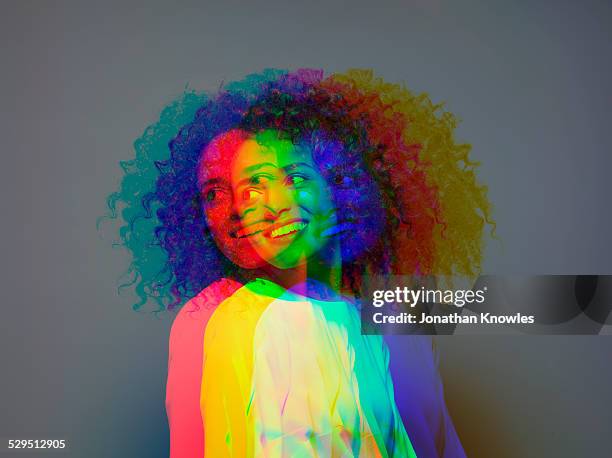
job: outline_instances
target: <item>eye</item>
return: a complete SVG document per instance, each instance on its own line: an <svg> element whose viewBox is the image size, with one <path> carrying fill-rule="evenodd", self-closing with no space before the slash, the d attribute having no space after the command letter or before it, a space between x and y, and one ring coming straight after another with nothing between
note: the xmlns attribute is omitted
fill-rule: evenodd
<svg viewBox="0 0 612 458"><path fill-rule="evenodd" d="M337 174L333 176L332 180L334 184L334 185L338 186L347 187L352 186L353 182L352 178L346 175L341 174Z"/></svg>
<svg viewBox="0 0 612 458"><path fill-rule="evenodd" d="M213 189L212 189L205 193L205 201L208 202L212 202L216 197L217 191Z"/></svg>
<svg viewBox="0 0 612 458"><path fill-rule="evenodd" d="M218 201L227 194L226 190L220 187L214 187L206 189L203 193L203 199L205 203L210 204L214 203Z"/></svg>
<svg viewBox="0 0 612 458"><path fill-rule="evenodd" d="M264 173L259 173L261 174L252 175L254 176L250 177L249 182L254 185L260 185L264 184L273 179L274 179L274 177L268 174Z"/></svg>
<svg viewBox="0 0 612 458"><path fill-rule="evenodd" d="M300 174L295 174L288 176L286 180L286 183L293 186L298 186L303 183L309 179L305 176Z"/></svg>
<svg viewBox="0 0 612 458"><path fill-rule="evenodd" d="M256 188L248 188L243 191L242 196L243 200L246 201L254 200L255 199L262 195L262 191Z"/></svg>

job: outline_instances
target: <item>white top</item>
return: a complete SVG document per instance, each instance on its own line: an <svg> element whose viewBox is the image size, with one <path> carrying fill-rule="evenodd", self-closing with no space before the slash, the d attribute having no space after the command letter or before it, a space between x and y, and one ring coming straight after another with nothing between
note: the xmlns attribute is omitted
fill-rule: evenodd
<svg viewBox="0 0 612 458"><path fill-rule="evenodd" d="M253 341L254 365L250 407L255 426L255 456L278 457L290 457L332 456L337 457L416 456L400 417L394 399L393 385L389 372L388 350L381 336L361 335L360 318L355 306L345 300L321 301L287 292L271 302L259 319Z"/></svg>

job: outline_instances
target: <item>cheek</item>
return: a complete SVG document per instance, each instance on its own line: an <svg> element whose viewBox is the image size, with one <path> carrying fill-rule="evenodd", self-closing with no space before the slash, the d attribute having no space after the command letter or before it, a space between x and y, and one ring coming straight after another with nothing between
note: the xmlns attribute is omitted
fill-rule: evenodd
<svg viewBox="0 0 612 458"><path fill-rule="evenodd" d="M327 216L329 215L330 210L336 209L328 184L321 180L320 182L316 181L312 186L296 191L296 200L299 205L304 205L315 214L319 214Z"/></svg>
<svg viewBox="0 0 612 458"><path fill-rule="evenodd" d="M229 209L221 206L217 206L213 207L210 207L204 210L206 221L210 232L215 242L221 251L225 253L228 251L233 249L232 244L232 239L229 235L231 230L230 223L230 214Z"/></svg>
<svg viewBox="0 0 612 458"><path fill-rule="evenodd" d="M227 231L229 227L230 221L231 208L229 204L217 204L219 205L210 206L205 208L204 212L208 225L212 232L218 233L225 229Z"/></svg>
<svg viewBox="0 0 612 458"><path fill-rule="evenodd" d="M301 190L296 190L294 196L295 200L298 205L303 205L309 208L309 209L314 207L318 205L320 201L316 192L312 189L299 189Z"/></svg>
<svg viewBox="0 0 612 458"><path fill-rule="evenodd" d="M230 219L231 212L227 209L208 209L205 213L209 229L215 243L219 249L227 259L238 266L244 269L254 269L262 266L264 262L261 257L256 252L248 239L238 239L230 236L230 232L236 228L231 226Z"/></svg>

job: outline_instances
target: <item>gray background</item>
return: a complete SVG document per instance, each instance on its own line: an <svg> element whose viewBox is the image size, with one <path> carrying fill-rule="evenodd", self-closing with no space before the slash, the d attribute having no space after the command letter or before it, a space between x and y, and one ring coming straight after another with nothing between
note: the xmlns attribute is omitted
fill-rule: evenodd
<svg viewBox="0 0 612 458"><path fill-rule="evenodd" d="M127 254L109 247L110 238L96 232L95 219L105 211L104 198L122 178L118 161L132 157L131 144L185 86L206 90L267 67L293 68L310 66L338 72L351 67L371 67L390 82L404 82L415 92L425 91L461 118L458 139L473 143L473 157L483 162L479 178L489 185L501 242L490 243L484 264L486 273L612 273L610 197L611 143L611 7L608 1L460 2L419 0L399 2L251 2L248 6L233 2L132 3L3 2L0 22L2 77L1 93L2 164L0 168L3 314L0 323L0 438L67 438L72 456L103 457L167 456L168 434L163 406L169 320L131 311L131 296L117 296L117 279L126 266ZM448 404L469 457L611 456L607 443L612 422L612 342L609 337L452 336L438 339Z"/></svg>

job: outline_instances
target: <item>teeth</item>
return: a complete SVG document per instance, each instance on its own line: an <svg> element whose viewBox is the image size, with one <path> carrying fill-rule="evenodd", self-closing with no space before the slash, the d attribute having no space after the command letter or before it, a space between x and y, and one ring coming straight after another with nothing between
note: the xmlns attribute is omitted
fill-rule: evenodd
<svg viewBox="0 0 612 458"><path fill-rule="evenodd" d="M271 233L271 237L275 238L294 232L300 231L306 227L307 223L301 222L295 222L280 227L275 229Z"/></svg>

